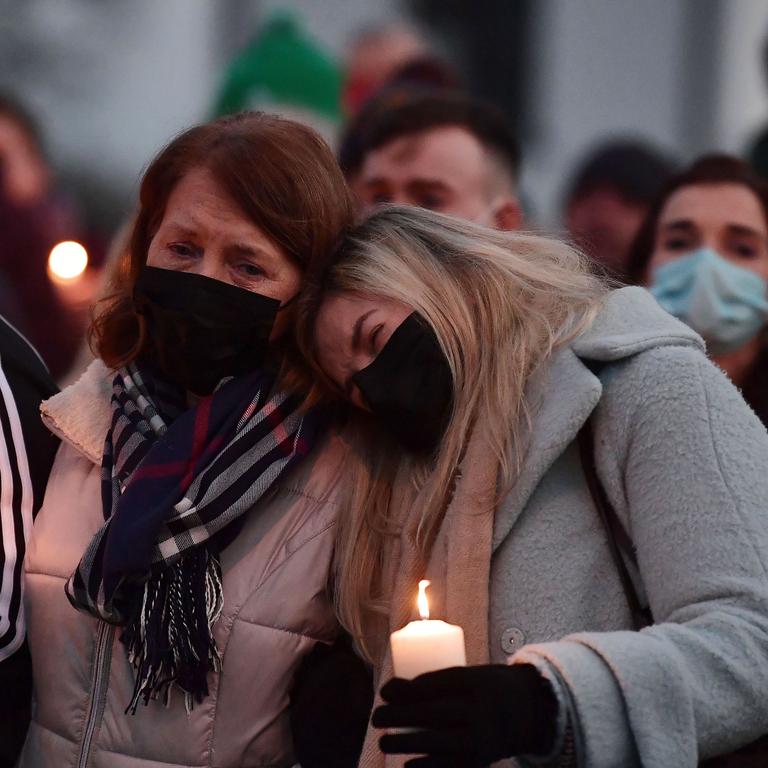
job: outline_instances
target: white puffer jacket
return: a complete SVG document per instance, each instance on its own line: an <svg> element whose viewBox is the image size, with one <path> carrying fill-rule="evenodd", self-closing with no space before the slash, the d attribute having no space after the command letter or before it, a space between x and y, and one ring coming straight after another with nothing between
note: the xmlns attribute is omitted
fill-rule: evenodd
<svg viewBox="0 0 768 768"><path fill-rule="evenodd" d="M97 360L76 384L43 404L44 421L63 440L50 477L44 502L35 524L25 564L28 632L34 666L35 700L33 720L20 761L21 768L164 768L172 766L230 768L237 766L282 768L294 764L288 718L289 693L296 667L317 641L332 642L338 628L326 592L335 516L334 490L344 452L341 440L332 437L286 477L251 511L238 538L222 553L224 609L214 631L223 659L222 673L209 675L210 695L187 714L182 695L174 695L168 708L158 701L139 707L134 717L124 713L134 687L134 675L117 629L73 609L65 596L64 585L102 521L99 464L110 415L111 375Z"/></svg>

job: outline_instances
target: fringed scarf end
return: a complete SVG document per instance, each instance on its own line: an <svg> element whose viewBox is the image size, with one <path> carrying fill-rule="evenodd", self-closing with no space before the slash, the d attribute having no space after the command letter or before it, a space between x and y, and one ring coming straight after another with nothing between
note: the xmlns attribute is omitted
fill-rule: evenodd
<svg viewBox="0 0 768 768"><path fill-rule="evenodd" d="M137 602L137 609L122 634L121 640L127 647L129 661L136 670L136 680L132 697L125 714L135 714L138 704L161 698L169 706L173 685L177 686L184 694L187 713L208 694L207 675L209 671L216 673L221 670L221 656L213 635L213 627L223 609L223 591L220 562L206 547L197 547L170 568L162 571L157 579L150 579L145 583L141 600ZM204 595L204 603L200 602L196 595Z"/></svg>

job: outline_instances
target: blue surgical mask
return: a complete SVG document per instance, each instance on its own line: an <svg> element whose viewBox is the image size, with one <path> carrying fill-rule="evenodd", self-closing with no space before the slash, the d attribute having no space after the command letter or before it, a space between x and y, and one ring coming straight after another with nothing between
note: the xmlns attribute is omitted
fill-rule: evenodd
<svg viewBox="0 0 768 768"><path fill-rule="evenodd" d="M650 291L664 309L684 322L704 337L710 352L715 355L722 355L737 349L755 337L764 326L768 317L768 285L765 280L753 272L733 264L711 249L702 248L661 266L654 271Z"/></svg>

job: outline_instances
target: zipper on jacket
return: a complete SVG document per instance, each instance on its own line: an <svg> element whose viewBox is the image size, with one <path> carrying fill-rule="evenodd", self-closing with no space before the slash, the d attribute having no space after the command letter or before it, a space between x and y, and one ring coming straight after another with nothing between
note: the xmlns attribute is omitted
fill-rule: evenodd
<svg viewBox="0 0 768 768"><path fill-rule="evenodd" d="M115 631L114 626L102 621L99 625L91 684L91 696L84 727L78 759L76 764L77 768L87 768L92 742L96 727L102 716L106 699L106 695L109 679L112 648Z"/></svg>

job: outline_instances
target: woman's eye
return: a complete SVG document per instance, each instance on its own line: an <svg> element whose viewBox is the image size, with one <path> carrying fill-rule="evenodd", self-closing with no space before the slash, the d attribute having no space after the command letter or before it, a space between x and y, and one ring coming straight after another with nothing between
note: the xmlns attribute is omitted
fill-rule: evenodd
<svg viewBox="0 0 768 768"><path fill-rule="evenodd" d="M168 245L168 249L177 256L184 258L189 258L195 255L195 251L194 247L186 243L172 243Z"/></svg>
<svg viewBox="0 0 768 768"><path fill-rule="evenodd" d="M240 265L240 270L249 277L259 277L265 274L263 269L258 265L251 263L244 263Z"/></svg>
<svg viewBox="0 0 768 768"><path fill-rule="evenodd" d="M673 237L664 241L663 246L665 249L675 251L690 250L693 246L689 239L678 237Z"/></svg>
<svg viewBox="0 0 768 768"><path fill-rule="evenodd" d="M735 251L739 257L749 259L754 258L756 254L756 250L753 246L745 244L740 244L736 246Z"/></svg>
<svg viewBox="0 0 768 768"><path fill-rule="evenodd" d="M376 354L378 350L377 349L377 340L383 327L383 324L378 324L372 331L370 335L370 350L372 354Z"/></svg>

